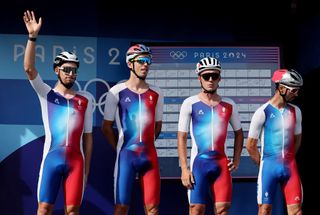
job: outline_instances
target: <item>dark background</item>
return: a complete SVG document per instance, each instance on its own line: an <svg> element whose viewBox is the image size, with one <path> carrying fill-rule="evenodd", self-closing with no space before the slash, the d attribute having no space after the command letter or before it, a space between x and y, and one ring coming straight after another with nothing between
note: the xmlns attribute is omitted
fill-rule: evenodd
<svg viewBox="0 0 320 215"><path fill-rule="evenodd" d="M279 45L281 49L281 57L282 67L295 68L302 73L305 83L299 98L294 102L300 106L303 116L303 136L301 148L297 156L298 164L304 190L304 214L313 214L317 203L312 196L317 195L316 188L317 179L314 172L318 170L317 159L319 141L317 134L319 130L319 117L317 113L319 108L314 103L319 101L317 85L320 81L320 54L319 37L320 15L317 1L296 0L238 1L225 0L221 1L179 1L175 2L157 1L131 1L127 2L121 1L60 1L38 0L31 1L19 0L1 1L0 26L0 34L26 34L26 30L22 19L23 13L26 9L35 10L37 17L43 17L43 25L40 34L47 35L91 36L96 37L131 38L139 40L157 40L173 42L194 43L204 43L214 45ZM181 189L179 180L175 181L164 182L165 189Z"/></svg>

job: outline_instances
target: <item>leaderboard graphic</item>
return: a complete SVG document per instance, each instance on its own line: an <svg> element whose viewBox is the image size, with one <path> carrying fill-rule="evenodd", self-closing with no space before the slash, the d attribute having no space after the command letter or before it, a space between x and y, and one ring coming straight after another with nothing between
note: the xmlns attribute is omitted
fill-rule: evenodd
<svg viewBox="0 0 320 215"><path fill-rule="evenodd" d="M163 129L156 143L160 164L161 178L180 178L180 171L177 147L177 129L180 106L185 97L199 93L200 87L194 69L197 62L202 58L208 56L214 57L220 60L223 68L222 79L218 93L223 96L230 97L237 103L243 128L246 136L252 114L261 104L268 100L273 93L273 87L271 81L271 73L280 66L280 47L230 47L200 46L174 46L159 42L149 44L153 53L153 60L147 80L151 84L159 86L164 94L164 104ZM125 62L125 54L128 48L132 44L130 39L60 36L40 36L37 41L36 56L37 67L44 81L54 87L56 78L52 69L52 63L55 56L63 50L72 50L76 52L80 60L80 66L78 78L75 87L79 90L88 92L94 101L94 125L98 134L94 137L96 150L107 144L100 131L106 94L110 88L118 82L126 80L129 76L129 71ZM38 98L29 83L23 70L23 54L26 42L26 35L0 35L0 71L1 109L0 126L2 133L0 143L0 166L10 166L10 160L29 156L26 148L39 142L44 134ZM257 177L257 168L250 159L244 147L240 167L233 177ZM233 153L233 133L230 127L226 144L226 153L230 158ZM30 157L30 163L34 157L41 158L41 148L36 152L40 155ZM191 150L191 141L189 140L187 149ZM113 152L98 150L106 154ZM114 164L107 164L112 169ZM26 179L32 181L36 179Z"/></svg>

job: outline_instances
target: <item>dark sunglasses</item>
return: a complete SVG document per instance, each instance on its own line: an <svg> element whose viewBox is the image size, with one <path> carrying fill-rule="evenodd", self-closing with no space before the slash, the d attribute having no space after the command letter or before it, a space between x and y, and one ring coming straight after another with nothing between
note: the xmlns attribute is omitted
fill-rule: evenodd
<svg viewBox="0 0 320 215"><path fill-rule="evenodd" d="M208 73L200 75L205 81L209 81L210 79L210 78L214 81L218 80L220 78L220 74L216 73Z"/></svg>
<svg viewBox="0 0 320 215"><path fill-rule="evenodd" d="M59 67L59 71L60 70L69 75L71 74L72 71L72 74L76 75L77 73L77 67Z"/></svg>
<svg viewBox="0 0 320 215"><path fill-rule="evenodd" d="M135 62L136 62L142 65L144 64L151 65L152 61L151 58L147 57L143 57L139 58L135 60L132 61Z"/></svg>

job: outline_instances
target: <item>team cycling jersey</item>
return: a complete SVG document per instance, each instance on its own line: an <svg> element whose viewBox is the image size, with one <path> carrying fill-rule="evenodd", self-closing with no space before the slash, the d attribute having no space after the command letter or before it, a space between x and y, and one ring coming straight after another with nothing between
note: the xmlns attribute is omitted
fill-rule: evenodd
<svg viewBox="0 0 320 215"><path fill-rule="evenodd" d="M40 101L45 134L45 140L38 184L38 201L53 204L57 196L62 178L65 192L65 205L80 205L82 199L84 188L84 156L82 142L82 137L83 133L92 133L92 101L88 99L84 93L77 93L73 98L69 99L65 98L42 81L39 73L34 80L29 81L36 92Z"/></svg>
<svg viewBox="0 0 320 215"><path fill-rule="evenodd" d="M255 139L260 139L261 143L261 159L258 178L258 204L271 204L273 200L276 190L276 185L280 183L284 192L285 197L287 204L292 204L301 203L302 199L302 191L301 182L298 173L297 166L295 160L295 155L294 136L301 134L301 112L299 108L292 104L287 104L283 109L278 109L268 102L257 109L252 118L248 135L248 137Z"/></svg>
<svg viewBox="0 0 320 215"><path fill-rule="evenodd" d="M277 156L280 160L286 159L290 159L294 157L294 135L301 133L301 112L299 108L295 105L289 104L284 108L280 110L269 103L266 103L259 108L258 108L252 118L248 135L251 138L258 139L261 133L261 154L262 158L272 156Z"/></svg>
<svg viewBox="0 0 320 215"><path fill-rule="evenodd" d="M157 155L154 143L155 141L155 122L162 121L163 97L158 87L150 85L146 92L139 94L132 91L126 87L125 83L120 83L111 88L107 96L105 108L104 120L115 121L118 129L119 135L117 146L117 155L114 173L115 183L114 182L115 196L115 200L116 204L129 204L131 195L132 186L137 173L140 175L141 183L143 187L144 204L158 204L160 200L160 176Z"/></svg>
<svg viewBox="0 0 320 215"><path fill-rule="evenodd" d="M235 131L241 129L241 125L238 114L237 108L234 102L228 98L224 98L215 106L210 106L201 101L197 95L185 99L181 107L178 128L180 132L188 132L190 126L190 133L192 142L192 146L190 160L190 168L195 178L196 183L192 189L188 191L190 203L205 204L207 199L205 199L209 186L211 189L216 202L231 202L232 184L231 176L227 166L228 160L225 154L225 143L227 135L228 126L229 122Z"/></svg>

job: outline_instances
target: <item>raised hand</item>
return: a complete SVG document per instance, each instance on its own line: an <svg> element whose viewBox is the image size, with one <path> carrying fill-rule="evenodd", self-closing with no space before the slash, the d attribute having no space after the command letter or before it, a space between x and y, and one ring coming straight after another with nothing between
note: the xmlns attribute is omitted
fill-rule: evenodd
<svg viewBox="0 0 320 215"><path fill-rule="evenodd" d="M42 19L40 16L38 23L35 17L35 15L33 11L26 10L24 13L23 19L29 34L29 37L35 38L37 37L41 27L42 23Z"/></svg>

